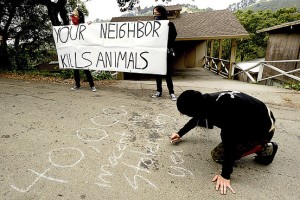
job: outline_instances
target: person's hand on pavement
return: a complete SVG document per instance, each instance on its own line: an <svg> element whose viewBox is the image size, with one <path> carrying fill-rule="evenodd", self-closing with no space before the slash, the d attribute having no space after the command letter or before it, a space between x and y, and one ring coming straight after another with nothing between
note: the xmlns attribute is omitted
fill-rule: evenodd
<svg viewBox="0 0 300 200"><path fill-rule="evenodd" d="M212 180L214 182L216 182L216 189L217 191L220 190L220 193L224 195L225 195L227 191L227 186L235 195L235 191L232 188L230 184L230 179L226 179L224 178L220 175L216 175Z"/></svg>

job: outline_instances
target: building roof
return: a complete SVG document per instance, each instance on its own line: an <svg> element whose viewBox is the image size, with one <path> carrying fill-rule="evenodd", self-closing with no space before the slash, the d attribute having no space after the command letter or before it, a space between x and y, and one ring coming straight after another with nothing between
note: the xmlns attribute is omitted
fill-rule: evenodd
<svg viewBox="0 0 300 200"><path fill-rule="evenodd" d="M300 20L296 20L298 21L289 22L278 25L271 27L262 29L257 31L257 33L268 32L274 30L283 28L296 25L300 25Z"/></svg>
<svg viewBox="0 0 300 200"><path fill-rule="evenodd" d="M178 33L176 41L185 40L202 40L215 39L244 38L249 36L249 34L239 22L235 16L228 10L219 10L215 11L211 11L191 13L184 13L180 14L178 18L170 19L175 25ZM148 21L153 20L153 16L136 16L134 17L115 17L111 19L111 22L116 22L141 21Z"/></svg>
<svg viewBox="0 0 300 200"><path fill-rule="evenodd" d="M172 5L168 6L165 6L166 10L169 11L181 11L182 10L182 6L178 5Z"/></svg>

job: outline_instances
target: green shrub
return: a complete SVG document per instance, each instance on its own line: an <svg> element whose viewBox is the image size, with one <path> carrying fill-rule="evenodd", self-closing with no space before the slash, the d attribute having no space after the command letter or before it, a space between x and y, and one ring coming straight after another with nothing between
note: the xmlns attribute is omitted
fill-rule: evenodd
<svg viewBox="0 0 300 200"><path fill-rule="evenodd" d="M291 89L295 90L300 91L300 83L293 83L291 84L287 84L283 87L287 89Z"/></svg>
<svg viewBox="0 0 300 200"><path fill-rule="evenodd" d="M114 79L111 74L111 72L107 71L94 71L93 70L92 75L95 81L96 80L112 80Z"/></svg>

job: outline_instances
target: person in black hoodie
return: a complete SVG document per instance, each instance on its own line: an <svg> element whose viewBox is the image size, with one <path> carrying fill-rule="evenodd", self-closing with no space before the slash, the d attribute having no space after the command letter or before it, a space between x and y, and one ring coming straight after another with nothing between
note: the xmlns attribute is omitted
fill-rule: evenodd
<svg viewBox="0 0 300 200"><path fill-rule="evenodd" d="M216 181L216 190L220 190L221 194L226 194L227 187L234 193L235 193L230 184L230 176L233 171L234 161L251 154L256 153L255 161L261 164L266 165L271 164L279 147L275 142L271 142L275 129L275 119L272 113L264 103L257 99L244 93L235 91L225 91L213 93L202 94L201 92L193 90L186 90L177 98L177 107L179 112L192 118L180 129L178 133L174 133L170 136L171 142L177 142L184 135L196 126L201 126L211 129L215 126L221 129L221 143L211 152L213 160L222 164L222 170L221 174L214 176L212 181Z"/></svg>
<svg viewBox="0 0 300 200"><path fill-rule="evenodd" d="M169 27L168 42L167 49L168 47L167 54L167 73L165 77L170 96L173 101L176 101L177 99L174 93L173 83L171 75L172 75L172 69L171 62L175 54L173 49L175 40L177 36L177 32L175 26L173 22L169 22ZM153 10L154 20L167 20L167 11L165 7L163 6L155 6ZM152 96L153 98L157 98L162 96L162 76L157 74L156 78L157 92L153 95Z"/></svg>

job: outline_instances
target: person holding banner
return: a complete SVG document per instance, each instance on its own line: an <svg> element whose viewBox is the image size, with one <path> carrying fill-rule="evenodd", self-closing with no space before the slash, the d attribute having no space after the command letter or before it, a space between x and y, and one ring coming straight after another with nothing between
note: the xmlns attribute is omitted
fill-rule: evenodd
<svg viewBox="0 0 300 200"><path fill-rule="evenodd" d="M177 99L174 93L172 77L171 78L172 70L171 62L175 54L173 50L174 43L177 36L177 32L175 26L173 22L169 22L169 28L168 43L167 48L168 46L167 55L167 74L165 75L166 81L170 96L173 101L176 101ZM163 6L158 6L154 7L153 12L154 20L167 20L167 12L165 7ZM162 76L157 74L156 78L157 92L151 97L156 98L163 96L162 95Z"/></svg>
<svg viewBox="0 0 300 200"><path fill-rule="evenodd" d="M85 23L85 20L83 12L77 8L75 8L71 16L71 18L73 25L77 25L81 23ZM78 69L74 69L74 72L75 86L70 89L72 90L76 90L80 89L81 85L80 84L80 73ZM92 92L96 92L97 90L94 85L94 84L93 78L90 71L88 70L84 70L84 72L86 76L90 86L90 88Z"/></svg>
<svg viewBox="0 0 300 200"><path fill-rule="evenodd" d="M235 193L230 184L230 176L233 171L234 162L250 154L256 154L255 161L260 164L265 165L271 164L279 147L275 142L271 142L275 129L275 118L269 108L261 101L251 96L241 92L233 91L226 91L204 94L198 91L192 90L186 90L178 97L177 104L178 111L182 114L192 117L188 123L176 133L170 135L171 143L176 143L188 132L196 126L201 126L211 129L215 126L221 129L221 142L211 153L213 160L222 164L222 170L220 174L215 175L212 181L216 182L215 190L220 190L221 194L226 194L227 187L234 193Z"/></svg>

